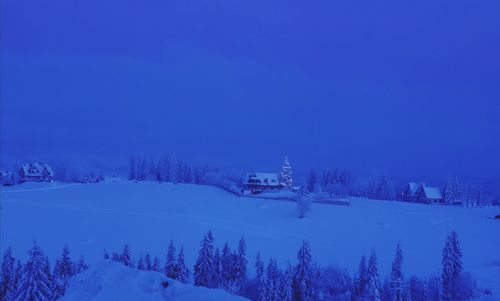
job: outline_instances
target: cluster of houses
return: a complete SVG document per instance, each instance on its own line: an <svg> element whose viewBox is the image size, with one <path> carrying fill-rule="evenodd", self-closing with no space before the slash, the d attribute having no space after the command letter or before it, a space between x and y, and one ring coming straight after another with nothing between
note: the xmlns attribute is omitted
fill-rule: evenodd
<svg viewBox="0 0 500 301"><path fill-rule="evenodd" d="M409 182L405 190L401 194L401 198L403 201L412 202L426 203L431 204L444 204L445 202L443 197L439 188L428 185L424 183Z"/></svg>
<svg viewBox="0 0 500 301"><path fill-rule="evenodd" d="M432 204L444 204L446 203L441 191L438 187L431 186L424 183L409 182L406 188L401 194L401 200L409 202L414 202ZM270 173L252 172L246 174L244 181L244 189L252 194L258 194L264 192L275 192L283 189L283 185L281 184L277 173Z"/></svg>

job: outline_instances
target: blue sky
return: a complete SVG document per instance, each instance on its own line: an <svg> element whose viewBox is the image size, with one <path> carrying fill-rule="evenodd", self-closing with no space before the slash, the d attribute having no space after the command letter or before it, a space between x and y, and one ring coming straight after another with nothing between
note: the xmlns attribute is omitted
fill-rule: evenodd
<svg viewBox="0 0 500 301"><path fill-rule="evenodd" d="M62 158L99 166L125 166L130 154L160 154L171 151L184 159L217 164L265 169L277 169L286 153L297 168L347 167L359 174L369 174L374 168L393 177L439 180L454 176L500 180L500 4L497 0L470 1L419 1L411 3L399 1L177 1L157 0L135 1L1 0L1 153L4 164L30 159Z"/></svg>

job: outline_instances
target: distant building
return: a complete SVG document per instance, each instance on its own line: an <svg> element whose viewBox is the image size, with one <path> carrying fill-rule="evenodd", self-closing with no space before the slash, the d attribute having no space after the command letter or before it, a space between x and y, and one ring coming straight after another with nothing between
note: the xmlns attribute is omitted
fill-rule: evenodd
<svg viewBox="0 0 500 301"><path fill-rule="evenodd" d="M54 178L54 174L51 167L44 163L26 163L21 166L19 173L19 180L22 182L30 181L43 182L52 182Z"/></svg>
<svg viewBox="0 0 500 301"><path fill-rule="evenodd" d="M280 190L284 187L280 183L279 178L277 173L261 173L253 172L247 174L245 180L245 189L249 191L254 194L270 191L275 191Z"/></svg>
<svg viewBox="0 0 500 301"><path fill-rule="evenodd" d="M444 203L444 202L440 189L437 187L433 187L425 185L421 185L418 190L417 193L417 202L428 203Z"/></svg>
<svg viewBox="0 0 500 301"><path fill-rule="evenodd" d="M7 186L13 185L15 184L15 180L13 172L10 171L0 170L0 185Z"/></svg>
<svg viewBox="0 0 500 301"><path fill-rule="evenodd" d="M402 193L402 199L405 201L412 202L416 201L417 197L417 192L420 186L423 185L427 185L424 183L420 183L410 182L406 187L406 188Z"/></svg>
<svg viewBox="0 0 500 301"><path fill-rule="evenodd" d="M432 203L444 203L443 197L439 188L430 186L424 183L420 183L410 182L402 193L402 199L409 202Z"/></svg>

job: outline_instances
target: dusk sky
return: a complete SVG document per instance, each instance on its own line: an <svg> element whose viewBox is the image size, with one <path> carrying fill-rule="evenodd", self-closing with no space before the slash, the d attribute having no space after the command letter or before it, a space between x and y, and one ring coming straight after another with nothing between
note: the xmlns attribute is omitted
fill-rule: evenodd
<svg viewBox="0 0 500 301"><path fill-rule="evenodd" d="M341 167L362 175L376 169L396 178L437 181L453 176L500 180L500 0L464 1L297 1L143 0L139 1L1 0L1 163L6 166L25 160L51 160L59 158L80 164L94 164L110 169L117 166L126 167L130 154L158 155L174 152L181 159L218 165L271 170L279 169L285 154L297 169Z"/></svg>

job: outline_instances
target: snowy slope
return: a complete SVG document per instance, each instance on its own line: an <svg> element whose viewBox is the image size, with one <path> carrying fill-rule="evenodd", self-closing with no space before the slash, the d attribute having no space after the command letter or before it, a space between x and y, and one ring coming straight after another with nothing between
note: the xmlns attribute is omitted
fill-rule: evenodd
<svg viewBox="0 0 500 301"><path fill-rule="evenodd" d="M379 254L379 268L383 278L389 271L396 242L400 239L405 255L405 271L408 276L412 274L426 276L440 271L442 249L447 234L452 228L456 230L462 243L465 268L479 278L479 284L491 288L500 296L500 221L489 218L500 213L498 207L466 209L458 207L440 206L360 199L351 199L351 206L333 206L325 204L313 204L311 213L304 219L297 219L294 202L237 197L215 187L184 184L110 182L101 184L53 185L30 184L1 189L0 195L0 247L12 246L16 255L24 260L34 237L52 259L59 255L64 243L68 243L75 259L83 253L91 264L101 260L103 249L120 251L124 243L130 243L134 257L147 251L164 260L170 238L179 247L184 245L187 265L193 267L201 238L209 228L213 231L216 244L221 247L226 241L234 248L242 235L246 238L248 247L249 271L253 275L253 264L256 252L260 250L264 258L277 257L279 265L285 265L287 260L295 263L296 253L303 239L310 240L313 260L324 266L335 264L354 272L359 262L359 258L374 246Z"/></svg>
<svg viewBox="0 0 500 301"><path fill-rule="evenodd" d="M126 267L119 263L111 261L103 261L71 279L70 285L61 301L107 301L111 300L132 301L142 300L155 301L169 300L174 301L191 301L195 300L206 301L229 301L248 300L244 298L232 295L222 290L197 287L166 278L162 273L143 271Z"/></svg>

